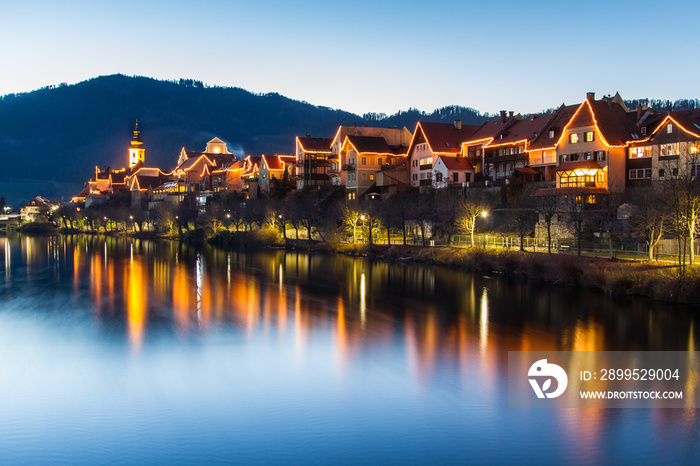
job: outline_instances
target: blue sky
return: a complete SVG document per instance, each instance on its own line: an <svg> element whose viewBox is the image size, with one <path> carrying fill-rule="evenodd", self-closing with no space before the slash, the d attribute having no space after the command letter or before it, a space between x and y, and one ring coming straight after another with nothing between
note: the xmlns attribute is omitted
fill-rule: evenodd
<svg viewBox="0 0 700 466"><path fill-rule="evenodd" d="M555 1L360 1L339 3L326 1L267 2L215 1L31 1L3 4L0 22L0 94L26 91L61 82L73 83L101 75L119 73L169 79L192 78L211 84L242 87L254 92L277 92L292 98L359 113L395 111L413 106L426 111L453 103L492 113L505 109L526 113L582 100L588 90L601 95L619 91L625 99L646 97L671 99L700 97L696 78L700 73L696 24L700 11L700 1L593 1L572 3Z"/></svg>

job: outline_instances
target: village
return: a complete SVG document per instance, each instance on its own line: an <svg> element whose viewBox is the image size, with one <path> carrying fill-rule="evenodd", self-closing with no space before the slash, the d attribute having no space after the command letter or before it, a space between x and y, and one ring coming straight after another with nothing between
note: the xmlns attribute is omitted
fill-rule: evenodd
<svg viewBox="0 0 700 466"><path fill-rule="evenodd" d="M325 240L334 224L344 226L344 241L363 242L439 244L452 245L461 233L464 244L475 245L474 233L477 229L493 231L505 238L500 244L530 245L581 250L593 243L612 252L623 242L636 245L652 261L655 246L663 244L663 252L693 261L696 250L694 239L700 214L700 193L694 182L700 163L700 109L661 113L642 106L629 110L619 94L597 98L590 92L582 103L562 106L550 113L521 115L509 110L480 125L419 122L414 129L361 126L340 126L334 135L297 135L294 153L239 157L220 138L212 138L200 153L182 148L172 169L149 167L137 122L128 152L128 166L120 169L97 168L83 190L62 207L26 205L21 218L28 221L52 211L62 218L64 226L107 230L131 225L132 230L188 230L204 214L213 229L222 226L249 229L266 224L277 227L286 240L288 229L298 238ZM517 238L508 244L504 231Z"/></svg>

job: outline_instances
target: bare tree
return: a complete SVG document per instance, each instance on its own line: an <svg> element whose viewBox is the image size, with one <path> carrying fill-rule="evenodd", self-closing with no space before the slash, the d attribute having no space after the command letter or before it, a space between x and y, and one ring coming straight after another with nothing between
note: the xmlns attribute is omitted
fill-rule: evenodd
<svg viewBox="0 0 700 466"><path fill-rule="evenodd" d="M470 242L473 248L475 244L474 239L474 235L476 228L476 220L481 216L486 216L492 209L494 204L492 199L483 189L477 188L471 188L466 190L464 199L460 207L460 214L457 221L461 231L465 232L466 234L470 235Z"/></svg>
<svg viewBox="0 0 700 466"><path fill-rule="evenodd" d="M664 225L667 215L662 196L658 189L651 186L639 188L630 193L629 198L634 207L630 219L630 225L632 234L643 239L646 243L648 247L648 260L654 261L654 249L664 234Z"/></svg>
<svg viewBox="0 0 700 466"><path fill-rule="evenodd" d="M552 223L555 216L559 211L559 204L557 196L549 194L536 196L535 204L535 208L541 217L545 227L547 235L547 241L548 253L551 254L552 240Z"/></svg>

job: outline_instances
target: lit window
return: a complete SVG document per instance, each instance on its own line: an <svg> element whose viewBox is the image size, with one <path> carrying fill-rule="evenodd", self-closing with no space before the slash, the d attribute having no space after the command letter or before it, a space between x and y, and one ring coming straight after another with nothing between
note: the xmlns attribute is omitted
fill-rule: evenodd
<svg viewBox="0 0 700 466"><path fill-rule="evenodd" d="M673 126L672 123L668 123L670 124L667 124L667 133L671 134L673 130Z"/></svg>
<svg viewBox="0 0 700 466"><path fill-rule="evenodd" d="M652 147L650 146L642 146L640 147L634 147L630 148L630 158L644 158L651 157L651 151Z"/></svg>
<svg viewBox="0 0 700 466"><path fill-rule="evenodd" d="M584 133L584 138L585 142L590 142L594 141L594 133L593 131L589 131Z"/></svg>
<svg viewBox="0 0 700 466"><path fill-rule="evenodd" d="M672 143L668 144L660 144L660 157L671 156L678 156L680 151L680 143Z"/></svg>
<svg viewBox="0 0 700 466"><path fill-rule="evenodd" d="M593 158L592 153L590 152L588 152L584 154L584 159L587 160L592 160Z"/></svg>
<svg viewBox="0 0 700 466"><path fill-rule="evenodd" d="M579 141L579 134L577 133L573 133L569 135L569 141L571 144L578 143Z"/></svg>
<svg viewBox="0 0 700 466"><path fill-rule="evenodd" d="M606 152L604 151L597 151L596 154L595 160L598 161L605 161L606 159Z"/></svg>
<svg viewBox="0 0 700 466"><path fill-rule="evenodd" d="M372 181L374 181L374 174L370 174L369 176L369 180Z"/></svg>
<svg viewBox="0 0 700 466"><path fill-rule="evenodd" d="M366 157L362 157L361 162L362 165L366 165Z"/></svg>

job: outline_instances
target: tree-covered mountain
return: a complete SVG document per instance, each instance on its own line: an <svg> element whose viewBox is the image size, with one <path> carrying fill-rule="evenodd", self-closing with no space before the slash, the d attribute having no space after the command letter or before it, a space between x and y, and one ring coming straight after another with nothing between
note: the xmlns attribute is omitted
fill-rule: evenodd
<svg viewBox="0 0 700 466"><path fill-rule="evenodd" d="M447 107L428 114L413 109L390 116L368 114L362 117L351 113L293 100L275 93L260 95L238 88L209 87L195 80L165 81L142 77L112 75L92 79L73 85L50 86L28 93L7 95L0 99L0 155L4 168L0 174L0 181L39 180L82 182L90 176L96 166L124 167L134 121L138 119L148 165L170 170L176 162L181 147L198 151L203 150L207 141L215 136L227 141L236 154L294 153L294 136L308 134L318 137L332 137L340 124L369 124L383 126L407 126L411 131L419 119L429 121L450 121L461 118L465 123L480 123L487 117L474 110L461 107Z"/></svg>

